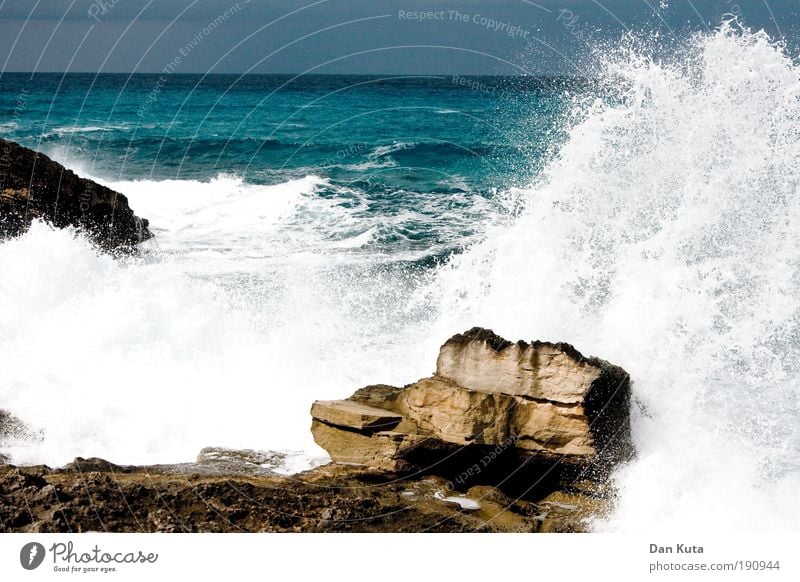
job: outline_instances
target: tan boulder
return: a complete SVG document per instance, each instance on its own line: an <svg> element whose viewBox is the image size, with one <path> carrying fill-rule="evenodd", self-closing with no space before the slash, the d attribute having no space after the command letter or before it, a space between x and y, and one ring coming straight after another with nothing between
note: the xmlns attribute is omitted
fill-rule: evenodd
<svg viewBox="0 0 800 582"><path fill-rule="evenodd" d="M440 351L435 375L402 388L383 385L370 386L357 391L348 400L315 402L312 408L312 432L317 443L328 451L334 461L362 464L390 471L418 470L449 470L483 478L503 464L495 462L496 457L511 458L516 464L542 460L576 468L609 463L629 455L629 377L625 371L602 360L584 357L569 344L509 342L487 330L476 328L447 340Z"/></svg>

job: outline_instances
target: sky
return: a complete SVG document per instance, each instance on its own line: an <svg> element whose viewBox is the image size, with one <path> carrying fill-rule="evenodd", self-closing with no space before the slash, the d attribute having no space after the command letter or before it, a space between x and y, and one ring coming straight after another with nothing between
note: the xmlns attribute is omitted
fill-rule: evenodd
<svg viewBox="0 0 800 582"><path fill-rule="evenodd" d="M677 45L691 33L716 27L725 14L736 14L743 24L784 40L794 55L800 38L800 0L321 0L0 0L0 71L48 72L193 73L479 74L580 74L597 51L609 50L627 33L645 39L659 38L662 46Z"/></svg>

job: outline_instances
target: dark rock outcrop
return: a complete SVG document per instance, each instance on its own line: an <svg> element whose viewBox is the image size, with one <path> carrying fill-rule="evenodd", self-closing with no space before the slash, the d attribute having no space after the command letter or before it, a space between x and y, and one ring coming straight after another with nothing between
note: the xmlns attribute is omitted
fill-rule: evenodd
<svg viewBox="0 0 800 582"><path fill-rule="evenodd" d="M101 249L130 251L140 242L152 237L148 227L148 221L135 215L125 196L97 183L80 177L48 157L10 141L0 139L0 239L24 233L34 219L41 219L60 229L71 225L86 233Z"/></svg>

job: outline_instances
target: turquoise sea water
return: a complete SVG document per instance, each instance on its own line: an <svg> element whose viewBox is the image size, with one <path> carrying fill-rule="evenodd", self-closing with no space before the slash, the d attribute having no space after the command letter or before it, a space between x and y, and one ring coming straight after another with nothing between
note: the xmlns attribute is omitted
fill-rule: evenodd
<svg viewBox="0 0 800 582"><path fill-rule="evenodd" d="M496 192L526 184L541 167L542 158L558 137L559 122L571 95L588 89L587 83L564 78L314 76L89 75L43 75L7 74L0 77L0 126L5 137L42 151L89 175L116 182L139 180L209 180L221 174L237 176L249 184L278 184L311 175L327 180L315 195L353 207L355 217L363 213L366 227L386 215L391 223L381 228L368 243L388 253L412 247L421 250L444 242L453 250L474 233L483 212L503 211ZM400 213L422 211L430 220L394 220ZM452 217L452 224L442 224L442 215Z"/></svg>

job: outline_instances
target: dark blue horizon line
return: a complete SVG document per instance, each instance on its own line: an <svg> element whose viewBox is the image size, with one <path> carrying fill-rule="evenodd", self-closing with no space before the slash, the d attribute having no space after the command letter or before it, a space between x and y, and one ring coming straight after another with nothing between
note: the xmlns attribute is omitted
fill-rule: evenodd
<svg viewBox="0 0 800 582"><path fill-rule="evenodd" d="M405 74L345 73L176 73L166 74L162 72L89 72L29 71L5 71L0 74L0 78L4 76L111 76L121 76L132 77L141 76L196 77L235 77L239 78L252 77L282 77L286 78L319 77L355 77L379 79L384 78L420 78L445 79L454 77L465 78L502 78L557 79L588 79L586 76L563 74L535 74L531 75L479 74L450 73L444 74Z"/></svg>

